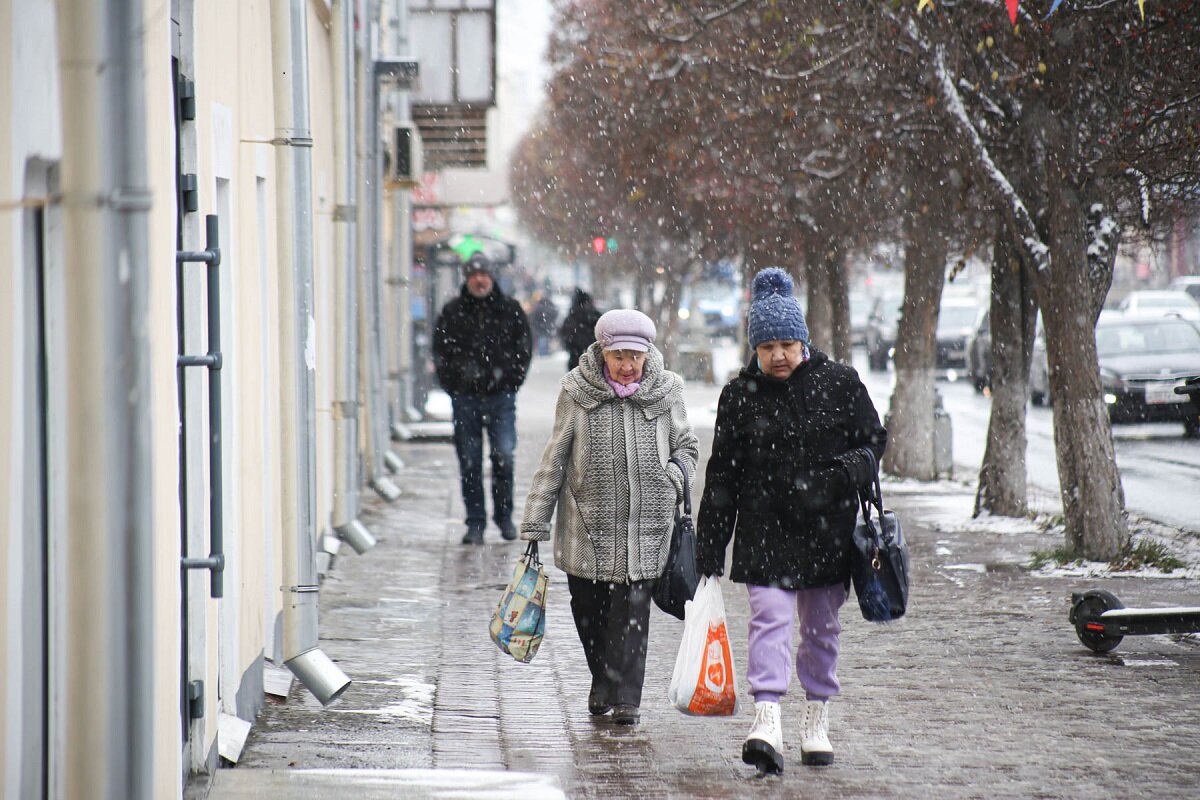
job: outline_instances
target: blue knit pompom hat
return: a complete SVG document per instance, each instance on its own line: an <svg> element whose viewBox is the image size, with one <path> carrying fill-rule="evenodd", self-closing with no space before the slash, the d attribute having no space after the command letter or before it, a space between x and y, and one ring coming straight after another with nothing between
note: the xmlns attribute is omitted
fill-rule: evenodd
<svg viewBox="0 0 1200 800"><path fill-rule="evenodd" d="M793 295L793 280L786 272L778 268L772 267L761 270L754 278L752 284L752 298L748 316L748 337L752 348L766 341L795 341L808 342L809 332L803 312L798 301Z"/></svg>

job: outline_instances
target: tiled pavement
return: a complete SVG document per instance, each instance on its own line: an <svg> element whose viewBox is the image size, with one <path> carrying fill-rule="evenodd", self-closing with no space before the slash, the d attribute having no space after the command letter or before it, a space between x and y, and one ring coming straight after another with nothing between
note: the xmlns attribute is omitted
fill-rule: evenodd
<svg viewBox="0 0 1200 800"><path fill-rule="evenodd" d="M321 590L321 645L355 681L336 705L324 710L297 683L286 704L270 704L257 719L237 768L219 770L208 796L215 798L522 797L620 798L975 797L1200 797L1200 646L1193 637L1135 637L1103 657L1081 648L1066 620L1069 592L1101 584L1132 605L1200 605L1200 582L1180 580L1114 579L1098 582L1039 576L1020 568L1030 552L1059 544L1044 534L981 533L926 526L952 495L970 491L954 484L884 485L889 501L904 521L914 560L913 609L905 620L885 626L863 623L852 600L843 611L842 695L832 704L831 732L838 761L822 770L799 766L797 742L798 694L783 698L787 767L782 777L761 779L740 761L740 745L753 715L748 696L738 718L714 720L686 717L667 705L666 691L682 623L654 611L641 725L628 730L590 717L586 711L587 671L567 605L565 575L551 567L547 639L531 665L516 664L487 639L487 620L523 545L503 542L491 527L484 547L463 547L455 461L450 444L409 442L395 448L408 467L396 478L405 495L390 505L371 500L361 517L380 544L362 557L344 549ZM519 400L518 507L548 432L560 366L556 359L541 359ZM725 597L741 675L745 670L746 601L742 586L726 585ZM712 387L689 389L689 403L706 456L711 442Z"/></svg>

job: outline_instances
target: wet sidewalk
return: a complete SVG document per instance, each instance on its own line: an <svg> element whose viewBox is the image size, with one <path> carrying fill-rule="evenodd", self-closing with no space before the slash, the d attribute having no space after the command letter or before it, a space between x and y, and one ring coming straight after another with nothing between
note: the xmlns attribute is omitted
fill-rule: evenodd
<svg viewBox="0 0 1200 800"><path fill-rule="evenodd" d="M831 704L831 734L837 762L824 770L800 766L798 749L799 693L782 699L786 766L781 777L760 778L740 760L740 746L754 714L748 694L736 719L698 719L674 711L665 696L683 623L654 610L641 724L630 729L592 718L585 709L589 673L569 614L565 575L552 566L546 639L532 664L517 664L491 644L486 624L524 544L502 542L493 526L483 547L463 547L456 461L450 444L413 440L394 447L407 466L396 478L404 496L389 505L371 499L361 518L380 543L363 557L343 548L321 590L321 646L355 682L335 705L324 709L297 683L284 704L268 704L255 722L237 767L218 771L207 797L222 800L253 798L544 798L937 797L1179 797L1200 795L1200 644L1195 636L1133 636L1105 656L1081 647L1067 621L1070 592L1106 587L1130 606L1200 605L1200 581L1187 579L1069 578L1028 572L1029 553L1061 545L1060 536L970 521L972 487L947 481L927 485L885 482L885 497L903 521L915 566L910 614L894 624L864 623L852 597L842 613L841 695ZM561 358L539 359L519 399L518 512L551 425ZM744 676L747 605L743 586L724 584L739 673ZM690 387L687 405L707 457L717 387Z"/></svg>

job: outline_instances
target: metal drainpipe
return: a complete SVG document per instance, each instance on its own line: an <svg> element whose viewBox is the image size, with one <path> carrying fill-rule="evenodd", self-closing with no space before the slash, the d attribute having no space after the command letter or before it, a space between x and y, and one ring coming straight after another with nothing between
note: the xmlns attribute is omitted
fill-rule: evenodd
<svg viewBox="0 0 1200 800"><path fill-rule="evenodd" d="M315 327L313 309L311 132L309 128L309 105L306 0L271 0L271 17L274 82L278 272L281 360L281 420L283 593L283 643L285 664L323 705L334 701L349 686L350 680L318 647L318 590L315 557Z"/></svg>
<svg viewBox="0 0 1200 800"><path fill-rule="evenodd" d="M54 641L65 646L59 660L64 692L52 705L50 729L57 740L54 775L48 776L50 796L149 799L153 794L153 684L154 670L153 489L149 325L149 214L152 202L146 158L144 23L140 0L116 0L102 5L86 0L60 0L57 9L63 143L60 188L61 240L70 278L64 282L66 363L70 363L72 385L64 400L64 521L61 545L65 584L55 595L64 629Z"/></svg>
<svg viewBox="0 0 1200 800"><path fill-rule="evenodd" d="M376 540L357 517L359 509L358 484L357 319L357 298L355 225L357 216L355 169L355 118L351 111L354 95L354 20L351 0L333 0L334 137L336 175L334 228L336 253L340 262L335 270L335 293L336 381L334 407L335 466L332 523L336 535L361 554L375 546Z"/></svg>
<svg viewBox="0 0 1200 800"><path fill-rule="evenodd" d="M395 258L392 265L393 277L389 282L394 292L396 330L393 339L396 383L394 417L398 424L400 420L415 420L418 416L412 402L413 355L412 346L411 294L413 262L412 257L413 244L412 231L411 192L407 189L397 189L393 194ZM408 37L408 0L390 0L392 7L391 52L394 57L405 57L411 54ZM411 122L410 94L407 88L394 90L395 118L398 123Z"/></svg>
<svg viewBox="0 0 1200 800"><path fill-rule="evenodd" d="M363 130L364 208L369 219L366 240L363 290L360 294L365 346L365 368L366 384L363 388L368 412L367 431L367 462L371 486L381 498L389 502L399 498L400 490L384 473L384 453L389 451L390 435L384 385L381 327L382 315L380 267L380 249L382 178L379 148L379 86L375 72L377 27L380 16L380 0L366 0L367 20L365 46L362 53L365 125Z"/></svg>

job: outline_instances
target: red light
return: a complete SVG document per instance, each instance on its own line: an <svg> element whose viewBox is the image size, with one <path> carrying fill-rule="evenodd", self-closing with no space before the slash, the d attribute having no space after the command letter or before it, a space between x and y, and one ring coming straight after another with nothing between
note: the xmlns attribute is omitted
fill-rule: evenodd
<svg viewBox="0 0 1200 800"><path fill-rule="evenodd" d="M596 254L603 254L607 248L607 242L605 238L597 236L592 241L592 245L593 249Z"/></svg>

